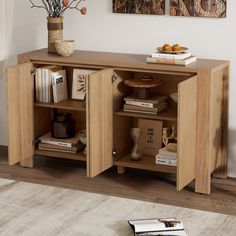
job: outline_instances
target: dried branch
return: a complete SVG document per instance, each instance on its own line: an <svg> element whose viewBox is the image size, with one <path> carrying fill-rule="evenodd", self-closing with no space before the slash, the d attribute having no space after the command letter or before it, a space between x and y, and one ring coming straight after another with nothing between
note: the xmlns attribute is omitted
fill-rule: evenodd
<svg viewBox="0 0 236 236"><path fill-rule="evenodd" d="M78 8L79 4L85 0L74 0L68 1L69 4L65 6L64 1L60 0L41 0L42 5L36 5L33 0L28 0L30 1L32 5L31 8L41 8L45 9L50 17L58 17L62 16L67 9L75 9L79 11L83 14L86 14L86 8L84 12L82 12L83 8L82 10Z"/></svg>
<svg viewBox="0 0 236 236"><path fill-rule="evenodd" d="M42 8L46 10L48 13L48 9L44 6L35 5L33 1L34 0L28 0L30 1L32 5L31 8Z"/></svg>

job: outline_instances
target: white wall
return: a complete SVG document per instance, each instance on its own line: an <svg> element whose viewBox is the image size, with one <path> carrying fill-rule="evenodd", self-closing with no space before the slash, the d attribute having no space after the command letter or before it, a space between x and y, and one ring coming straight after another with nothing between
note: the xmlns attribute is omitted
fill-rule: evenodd
<svg viewBox="0 0 236 236"><path fill-rule="evenodd" d="M236 37L235 28L236 16L235 12L236 6L236 1L232 1L228 0L227 19L221 19L198 18L182 17L159 16L143 15L134 15L112 14L112 0L88 0L84 3L88 8L88 14L84 17L73 11L68 12L65 16L64 34L66 39L76 39L78 49L89 50L137 53L142 53L149 54L154 51L156 47L166 43L179 43L190 48L193 53L199 57L204 58L223 59L230 60L232 64L231 68L230 101L229 138L229 176L236 176L236 113L234 109L236 105L236 96L233 92L236 88L236 82L234 78L236 75ZM19 53L48 46L47 45L46 15L44 11L39 9L31 9L29 1L15 0L15 20L13 36L12 51L15 55ZM5 91L1 81L0 96L0 100L1 104L0 109L0 144L7 144L6 127L6 104Z"/></svg>

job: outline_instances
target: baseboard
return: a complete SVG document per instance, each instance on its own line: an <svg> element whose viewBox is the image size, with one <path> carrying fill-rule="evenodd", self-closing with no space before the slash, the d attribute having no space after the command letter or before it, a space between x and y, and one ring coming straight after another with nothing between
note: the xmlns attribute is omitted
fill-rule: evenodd
<svg viewBox="0 0 236 236"><path fill-rule="evenodd" d="M6 146L0 145L0 157L7 157L8 155L8 147Z"/></svg>

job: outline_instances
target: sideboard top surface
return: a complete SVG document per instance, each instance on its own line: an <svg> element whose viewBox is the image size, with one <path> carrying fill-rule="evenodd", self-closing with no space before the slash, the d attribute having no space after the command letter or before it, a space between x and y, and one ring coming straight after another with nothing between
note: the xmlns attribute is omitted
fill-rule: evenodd
<svg viewBox="0 0 236 236"><path fill-rule="evenodd" d="M161 70L166 71L193 72L197 72L201 69L210 70L215 70L220 69L228 65L229 63L228 61L220 60L198 59L197 58L197 62L186 66L174 65L152 64L147 64L146 59L147 55L136 54L120 53L106 52L90 51L86 51L76 50L72 56L68 57L62 57L56 54L52 53L48 53L46 48L34 51L33 51L18 55L18 59L19 63L28 61L39 62L55 63L67 65L80 66L94 66L103 68L110 67L116 69L124 69L131 70L129 69L140 70L144 70L157 71Z"/></svg>

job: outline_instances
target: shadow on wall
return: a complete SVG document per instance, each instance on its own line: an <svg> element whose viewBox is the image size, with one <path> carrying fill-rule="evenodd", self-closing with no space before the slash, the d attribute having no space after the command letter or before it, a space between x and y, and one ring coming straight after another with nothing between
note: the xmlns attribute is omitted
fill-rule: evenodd
<svg viewBox="0 0 236 236"><path fill-rule="evenodd" d="M229 129L229 151L228 156L232 158L229 158L228 163L228 176L231 177L236 177L236 129Z"/></svg>

